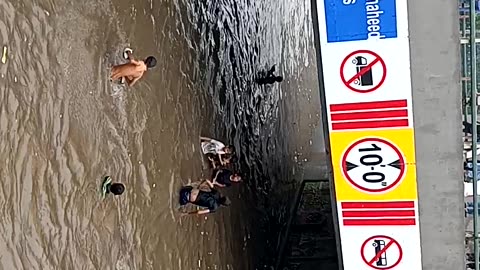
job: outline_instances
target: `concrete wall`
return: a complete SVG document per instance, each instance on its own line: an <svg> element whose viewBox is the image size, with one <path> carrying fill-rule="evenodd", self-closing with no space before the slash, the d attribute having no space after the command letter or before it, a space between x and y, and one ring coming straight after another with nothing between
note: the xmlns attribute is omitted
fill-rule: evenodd
<svg viewBox="0 0 480 270"><path fill-rule="evenodd" d="M419 194L420 220L422 245L423 269L464 269L464 227L462 165L462 145L460 65L458 4L456 0L408 0L409 18L414 112L417 166L417 178Z"/></svg>

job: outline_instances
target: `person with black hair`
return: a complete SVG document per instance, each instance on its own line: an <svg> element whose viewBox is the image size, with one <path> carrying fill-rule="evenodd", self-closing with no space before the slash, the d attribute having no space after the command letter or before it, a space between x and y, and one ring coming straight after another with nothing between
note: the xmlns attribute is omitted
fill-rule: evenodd
<svg viewBox="0 0 480 270"><path fill-rule="evenodd" d="M230 206L230 201L228 197L224 196L214 188L214 184L208 180L203 181L208 184L208 190L197 188L192 187L194 186L186 186L182 187L180 191L179 202L182 207L190 203L207 209L200 210L184 213L182 213L182 216L189 215L201 215L206 214L213 213L221 206ZM202 186L203 182L199 185Z"/></svg>
<svg viewBox="0 0 480 270"><path fill-rule="evenodd" d="M272 84L276 82L281 82L283 81L283 77L274 75L275 69L275 65L273 65L269 71L265 73L258 77L255 79L256 83L261 85L268 84Z"/></svg>
<svg viewBox="0 0 480 270"><path fill-rule="evenodd" d="M111 73L111 77L110 77L112 81L116 81L123 78L127 82L128 86L133 86L144 74L147 70L152 68L156 66L157 61L155 57L150 56L143 60L137 60L133 58L131 49L127 48L124 53L124 57L130 62L112 67Z"/></svg>
<svg viewBox="0 0 480 270"><path fill-rule="evenodd" d="M104 199L107 194L111 193L114 195L119 195L123 194L125 190L125 186L123 184L119 183L112 183L113 181L111 177L110 176L106 176L102 184L102 197L103 195Z"/></svg>
<svg viewBox="0 0 480 270"><path fill-rule="evenodd" d="M239 173L235 173L230 170L226 169L218 169L220 170L215 170L212 175L212 183L220 187L229 187L234 183L238 183L242 181L242 177Z"/></svg>

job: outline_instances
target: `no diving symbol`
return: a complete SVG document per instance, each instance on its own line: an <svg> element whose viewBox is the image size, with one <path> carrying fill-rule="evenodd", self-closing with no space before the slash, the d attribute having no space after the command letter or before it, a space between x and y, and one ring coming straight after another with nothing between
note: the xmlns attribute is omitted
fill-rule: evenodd
<svg viewBox="0 0 480 270"><path fill-rule="evenodd" d="M346 57L343 61L340 68L340 75L343 83L351 90L360 93L369 93L379 88L385 81L387 71L385 61L377 54L368 50L359 50L353 52Z"/></svg>
<svg viewBox="0 0 480 270"><path fill-rule="evenodd" d="M374 269L391 269L398 265L401 261L403 256L403 252L401 247L399 243L394 239L390 237L381 235L371 237L365 241L362 245L361 250L361 255L364 262L370 267Z"/></svg>

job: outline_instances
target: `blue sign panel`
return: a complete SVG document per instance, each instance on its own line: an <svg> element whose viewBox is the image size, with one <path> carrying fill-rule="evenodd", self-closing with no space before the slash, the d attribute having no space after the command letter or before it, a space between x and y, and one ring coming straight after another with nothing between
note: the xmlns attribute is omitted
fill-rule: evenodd
<svg viewBox="0 0 480 270"><path fill-rule="evenodd" d="M336 42L359 41L359 40L396 38L397 36L396 0L324 0L325 6L325 13L327 33L327 42L331 43Z"/></svg>

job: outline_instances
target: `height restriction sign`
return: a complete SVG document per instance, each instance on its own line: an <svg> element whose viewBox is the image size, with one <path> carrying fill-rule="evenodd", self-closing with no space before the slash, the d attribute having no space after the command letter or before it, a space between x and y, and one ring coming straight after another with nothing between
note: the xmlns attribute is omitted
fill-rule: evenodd
<svg viewBox="0 0 480 270"><path fill-rule="evenodd" d="M405 174L405 161L403 155L398 148L389 141L379 138L365 138L357 141L348 147L343 156L341 161L343 174L350 184L359 189L365 192L383 192L394 188L403 178Z"/></svg>

